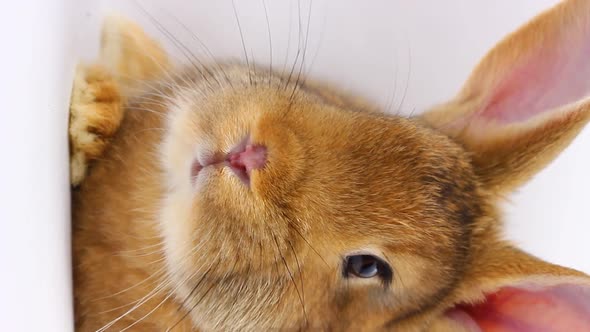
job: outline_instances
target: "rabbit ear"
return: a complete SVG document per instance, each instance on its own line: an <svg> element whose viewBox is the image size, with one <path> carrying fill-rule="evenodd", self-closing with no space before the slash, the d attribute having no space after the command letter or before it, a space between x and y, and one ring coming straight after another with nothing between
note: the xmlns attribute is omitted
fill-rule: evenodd
<svg viewBox="0 0 590 332"><path fill-rule="evenodd" d="M103 25L101 35L101 47L100 64L107 68L114 76L121 87L125 90L123 94L128 96L130 91L138 86L138 82L152 79L156 79L169 69L171 65L167 54L163 48L153 39L146 34L140 26L121 16L116 15L112 15L105 18Z"/></svg>
<svg viewBox="0 0 590 332"><path fill-rule="evenodd" d="M490 250L480 257L473 267L469 269L454 295L454 307L446 312L441 319L458 330L477 331L503 331L507 332L542 331L552 332L565 331L590 331L590 278L579 272L546 263L512 247L504 245L495 250Z"/></svg>
<svg viewBox="0 0 590 332"><path fill-rule="evenodd" d="M512 190L526 181L551 161L569 144L590 118L590 99L585 99L590 93L590 0L570 0L563 2L539 16L501 42L487 54L474 71L457 97L448 103L440 106L425 114L421 117L433 127L456 139L472 153L475 167L485 185L499 192Z"/></svg>

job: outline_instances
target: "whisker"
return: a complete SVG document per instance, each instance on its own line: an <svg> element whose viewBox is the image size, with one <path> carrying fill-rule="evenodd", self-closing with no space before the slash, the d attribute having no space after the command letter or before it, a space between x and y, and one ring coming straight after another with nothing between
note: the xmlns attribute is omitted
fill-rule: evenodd
<svg viewBox="0 0 590 332"><path fill-rule="evenodd" d="M408 89L411 75L412 65L411 49L408 44L408 68L406 81L406 85L404 91L399 107L397 108L401 111L403 107Z"/></svg>
<svg viewBox="0 0 590 332"><path fill-rule="evenodd" d="M158 263L162 262L166 260L166 257L164 256L162 257L152 261L146 262L145 265L148 266Z"/></svg>
<svg viewBox="0 0 590 332"><path fill-rule="evenodd" d="M327 262L311 244L301 233L297 228L289 223L288 222L288 226L292 228L304 241L309 247L324 263L329 269L330 267L330 266Z"/></svg>
<svg viewBox="0 0 590 332"><path fill-rule="evenodd" d="M177 286L169 292L167 296L157 305L153 308L147 313L138 319L134 320L135 321L120 331L121 332L125 331L144 320L144 319L150 315L163 305L166 301L167 300L175 294L175 293L181 286L184 282L179 282ZM186 281L189 277L188 277L184 280Z"/></svg>
<svg viewBox="0 0 590 332"><path fill-rule="evenodd" d="M101 311L95 314L103 314L111 312L116 311L123 308L128 307L135 304L141 300L141 298L140 298L129 303L121 305L118 306L107 310Z"/></svg>
<svg viewBox="0 0 590 332"><path fill-rule="evenodd" d="M136 132L137 134L148 131L159 131L163 133L167 132L168 130L165 128L147 128L140 130Z"/></svg>
<svg viewBox="0 0 590 332"><path fill-rule="evenodd" d="M181 318L176 321L171 327L166 330L167 332L170 331L186 318L190 314L206 297L211 290L215 285L215 283L211 283L211 286L202 294L200 298L191 308L191 309L186 311ZM186 302L192 295L200 285L202 281L204 281L206 276L211 269L209 269L207 273L202 276L195 287L191 291L191 293L187 296L183 302L183 307ZM216 258L215 264L219 264L219 262ZM210 267L213 268L214 264L212 263ZM237 262L236 260L234 263L234 267Z"/></svg>
<svg viewBox="0 0 590 332"><path fill-rule="evenodd" d="M235 4L235 0L232 0L232 5L234 14L237 24L240 36L244 54L249 78L250 85L252 85L252 77L251 77L249 61L248 55L246 50L245 41L244 39L240 21L239 18Z"/></svg>
<svg viewBox="0 0 590 332"><path fill-rule="evenodd" d="M308 76L311 72L311 70L315 62L320 50L323 43L324 38L325 34L325 29L327 18L326 14L325 16L324 14L323 19L322 26L318 40L318 46L315 51L311 61L307 69L304 74L304 78L302 84L303 85L306 81Z"/></svg>
<svg viewBox="0 0 590 332"><path fill-rule="evenodd" d="M268 37L269 41L269 76L269 83L268 81L269 89L271 85L273 68L272 66L273 58L273 53L272 40L270 24L267 8L265 0L262 0L263 7L264 9L267 26Z"/></svg>
<svg viewBox="0 0 590 332"><path fill-rule="evenodd" d="M188 33L189 33L193 40L197 41L204 50L206 54L213 62L217 67L219 71L223 74L228 84L233 88L233 85L227 74L217 59L210 50L204 42L183 22L179 20L176 16L172 15L171 16L176 22L178 24Z"/></svg>
<svg viewBox="0 0 590 332"><path fill-rule="evenodd" d="M252 59L252 70L255 78L257 76L256 73L256 63L253 52L253 50L251 47L250 52ZM254 86L258 85L256 79L253 80Z"/></svg>
<svg viewBox="0 0 590 332"><path fill-rule="evenodd" d="M303 277L303 273L301 269L301 265L300 265L298 257L294 248L291 242L291 241L286 240L289 245L293 254L298 268L301 284L301 291L303 302L305 302L304 282Z"/></svg>
<svg viewBox="0 0 590 332"><path fill-rule="evenodd" d="M168 332L170 331L186 318L190 312L199 305L213 288L215 285L216 284L211 284L211 285L203 294L199 300L195 304L191 309L191 310L186 313L171 327L166 330L166 332Z"/></svg>
<svg viewBox="0 0 590 332"><path fill-rule="evenodd" d="M163 73L169 78L173 80L170 75L170 71L167 65L165 65L150 52L143 47L141 50L143 54L149 58L161 71ZM150 80L138 79L121 73L117 73L111 72L110 74L125 78L125 79L138 82L145 83ZM119 45L125 50L131 50L131 45L124 43L120 42ZM136 4L140 7L142 6L137 3L137 0L136 0ZM110 37L113 38L113 36Z"/></svg>
<svg viewBox="0 0 590 332"><path fill-rule="evenodd" d="M170 82L174 82L178 78L183 78L177 73L171 74L170 68L166 65L163 64L148 51L144 49L143 52L146 55L159 67L162 72ZM143 12L162 33L170 40L170 36L166 35L163 31L163 26L151 15L149 13L141 4L138 0L134 0L135 5L139 8L139 10ZM128 47L127 45L123 44L123 47ZM171 89L174 89L174 86L170 86ZM185 83L189 84L185 79ZM178 48L178 45L174 45ZM145 81L146 80L140 80Z"/></svg>
<svg viewBox="0 0 590 332"><path fill-rule="evenodd" d="M141 285L145 283L151 279L157 277L157 276L165 273L165 267L163 267L157 270L149 276L138 283L124 289L115 293L105 296L101 297L91 300L93 302L111 298L124 293Z"/></svg>
<svg viewBox="0 0 590 332"><path fill-rule="evenodd" d="M280 247L276 238L275 234L271 231L278 252L283 263L287 271L291 281L293 284L298 295L298 297L302 307L303 313L305 320L307 326L308 323L308 319L302 295L299 289L291 271L289 268L286 260L280 249Z"/></svg>
<svg viewBox="0 0 590 332"><path fill-rule="evenodd" d="M140 102L144 104L149 105L160 107L166 110L171 106L175 106L178 101L171 97L158 92L154 92L146 91L141 94L136 96L132 98L127 102L125 106L128 107L137 103ZM165 111L161 111L162 114L166 113Z"/></svg>
<svg viewBox="0 0 590 332"><path fill-rule="evenodd" d="M122 250L115 253L114 256L131 258L140 257L145 257L166 251L163 247L164 243L160 242L155 244L147 246L142 248L130 250ZM164 130L163 128L152 128L157 129ZM150 129L144 129L140 131L146 131ZM156 248L155 251L151 249Z"/></svg>
<svg viewBox="0 0 590 332"><path fill-rule="evenodd" d="M111 72L110 75L115 78L119 78L119 82L121 80L129 81L137 84L139 86L124 86L126 91L130 91L132 95L139 94L145 91L154 90L161 93L164 93L161 86L164 86L171 90L172 90L178 87L164 80L158 79L140 79L135 77L128 74L120 73L115 73Z"/></svg>
<svg viewBox="0 0 590 332"><path fill-rule="evenodd" d="M399 62L397 56L398 54L396 49L394 56L395 67L394 68L393 86L392 90L393 90L392 94L390 94L390 99L389 97L385 108L388 113L391 112L391 108L392 108L395 102L395 99L397 95L398 72L399 70ZM397 114L400 111L398 110L399 111L395 113Z"/></svg>
<svg viewBox="0 0 590 332"><path fill-rule="evenodd" d="M191 66L199 72L202 77L208 84L208 88L213 91L212 85L207 76L202 70L206 68L197 56L183 43L152 15L144 8L140 5L138 5L142 11L165 37L172 42L177 49L185 56ZM197 66L193 61L197 61L202 67ZM221 84L213 75L212 78L216 80L221 87Z"/></svg>
<svg viewBox="0 0 590 332"><path fill-rule="evenodd" d="M165 114L161 112L155 111L151 109L137 107L131 106L124 108L129 111L141 111L150 113L155 114L161 116L165 116Z"/></svg>
<svg viewBox="0 0 590 332"><path fill-rule="evenodd" d="M139 100L144 100L152 102L157 105L164 106L171 106L168 104L176 105L179 101L170 95L159 91L147 91L132 99L132 101ZM175 89L183 89L180 86ZM169 104L161 102L165 101L169 103Z"/></svg>
<svg viewBox="0 0 590 332"><path fill-rule="evenodd" d="M292 2L291 0L289 3L289 10L290 8L289 15L288 35L287 44L287 48L284 61L283 63L283 67L281 71L281 78L284 77L287 63L288 63L288 58L290 50L291 41L292 27L292 16L291 12Z"/></svg>
<svg viewBox="0 0 590 332"><path fill-rule="evenodd" d="M130 309L121 315L97 330L97 332L101 332L105 331L111 327L119 321L142 305L150 300L161 292L165 287L171 283L171 280L166 280L161 283L155 288L147 294Z"/></svg>
<svg viewBox="0 0 590 332"><path fill-rule="evenodd" d="M127 253L141 251L155 247L160 246L164 244L163 240L162 242L161 242L151 245L146 246L141 248L128 250L122 250L117 253Z"/></svg>
<svg viewBox="0 0 590 332"><path fill-rule="evenodd" d="M227 311L227 314L225 315L223 320L227 320L230 315L234 312L234 308L235 306L238 302L238 294L244 289L243 284L239 284L240 287L238 288L236 294L235 292L234 300L231 304ZM238 257L237 256L234 262L234 265L231 270L232 271L229 275L233 274L234 269L235 271L235 266L238 261L240 261L239 252L237 253ZM250 275L250 273L252 265L248 263L247 269L244 274L246 275Z"/></svg>
<svg viewBox="0 0 590 332"><path fill-rule="evenodd" d="M207 275L211 272L215 264L218 264L220 254L219 251L213 260L214 263L210 264L207 269L196 284L178 307L176 313L179 313L196 291L200 285L205 279ZM195 247L189 252L187 256L190 256L195 254L204 246L206 242L202 242ZM200 268L195 271L187 278L186 277L185 282L191 279L199 273L202 272ZM172 329L172 328L178 324L188 315L189 311L168 330ZM208 238L212 231L210 229L204 238Z"/></svg>
<svg viewBox="0 0 590 332"><path fill-rule="evenodd" d="M193 39L199 43L200 47L204 50L206 54L218 67L225 75L219 63L205 43L183 22L179 18L168 11L163 9L166 14L170 17L187 32L188 32ZM214 77L214 73L205 66L198 58L199 57L193 55L194 57L209 74L210 76ZM231 83L229 80L226 75L226 78L231 85Z"/></svg>
<svg viewBox="0 0 590 332"><path fill-rule="evenodd" d="M116 253L115 256L129 258L136 258L152 256L153 255L164 252L166 250L162 249L158 249L158 250L151 251L146 253L136 254L126 254ZM162 259L158 260L159 261Z"/></svg>
<svg viewBox="0 0 590 332"><path fill-rule="evenodd" d="M313 0L310 0L309 4L307 22L305 41L304 40L303 50L302 61L301 61L295 84L290 98L293 98L293 94L294 95L296 90L300 83L300 79L303 67L304 67L305 59L307 51L307 47L309 38L309 31L311 23L310 21L311 19L311 14L313 2Z"/></svg>
<svg viewBox="0 0 590 332"><path fill-rule="evenodd" d="M96 332L104 331L112 326L129 314L149 301L167 287L173 283L173 280L165 273L176 273L176 271L168 271L165 265L164 265L139 283L111 295L96 300L109 298L121 294L142 284L155 277L163 274L166 278L153 289L141 298L132 302L131 304L122 306L123 307L128 306L134 303L133 307L104 326ZM183 254L179 259L185 259L196 253L205 243L201 243L190 251ZM173 293L187 280L193 276L191 275L184 279L184 281L179 282L172 292ZM157 306L160 306L170 296L168 296ZM196 237L196 234L192 238L187 240L188 243Z"/></svg>
<svg viewBox="0 0 590 332"><path fill-rule="evenodd" d="M181 303L178 308L177 313L182 309L179 308L183 308L187 303L207 276L212 270L215 264L211 264L208 269L204 272L202 276L196 284L191 290L189 293Z"/></svg>
<svg viewBox="0 0 590 332"><path fill-rule="evenodd" d="M296 67L301 51L301 2L302 1L298 0L298 49L291 69L285 85L284 89L287 89L288 86L291 81L292 76Z"/></svg>
<svg viewBox="0 0 590 332"><path fill-rule="evenodd" d="M138 101L166 108L172 105L176 105L178 101L171 97L165 95L161 95L157 93L147 92L137 97L133 98L133 101Z"/></svg>

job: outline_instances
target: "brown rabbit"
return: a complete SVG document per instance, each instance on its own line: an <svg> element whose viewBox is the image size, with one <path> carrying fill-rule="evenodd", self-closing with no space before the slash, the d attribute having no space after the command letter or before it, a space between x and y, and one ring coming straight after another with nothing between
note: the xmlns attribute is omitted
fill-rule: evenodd
<svg viewBox="0 0 590 332"><path fill-rule="evenodd" d="M505 39L484 58L456 98L418 117L405 118L379 113L376 108L318 84L229 62L173 69L163 50L136 26L119 18L106 22L101 61L92 67L81 67L74 88L71 110L72 182L81 183L73 195L75 304L77 330L210 331L330 330L339 331L590 331L590 276L542 261L516 248L501 238L502 215L497 206L501 198L531 178L561 152L590 120L590 99L583 99L590 91L590 0L570 0L557 5Z"/></svg>

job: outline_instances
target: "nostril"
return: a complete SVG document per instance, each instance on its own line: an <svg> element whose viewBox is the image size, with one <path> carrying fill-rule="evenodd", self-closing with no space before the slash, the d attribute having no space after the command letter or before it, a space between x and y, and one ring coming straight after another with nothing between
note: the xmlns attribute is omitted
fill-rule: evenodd
<svg viewBox="0 0 590 332"><path fill-rule="evenodd" d="M229 159L230 165L234 167L244 168L246 171L250 171L254 169L259 169L264 167L266 163L266 147L259 145L247 145L243 151L229 154Z"/></svg>
<svg viewBox="0 0 590 332"><path fill-rule="evenodd" d="M230 152L227 157L227 162L234 173L245 183L249 184L251 171L255 169L261 169L266 165L267 159L267 149L265 146L261 145L246 144L243 149L239 149L235 151Z"/></svg>
<svg viewBox="0 0 590 332"><path fill-rule="evenodd" d="M203 164L202 166L198 161L194 161L191 168L191 178L194 179L198 176L200 172L203 168Z"/></svg>

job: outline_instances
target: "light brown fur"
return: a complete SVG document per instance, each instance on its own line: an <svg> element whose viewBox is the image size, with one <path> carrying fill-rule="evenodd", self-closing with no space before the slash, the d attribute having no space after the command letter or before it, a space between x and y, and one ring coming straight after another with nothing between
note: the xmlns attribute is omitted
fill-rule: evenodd
<svg viewBox="0 0 590 332"><path fill-rule="evenodd" d="M443 314L458 304L482 301L484 294L526 279L550 286L562 280L590 286L590 279L583 273L543 262L511 246L500 237L502 215L496 205L501 196L519 186L558 155L590 119L590 102L585 101L520 124L474 123L449 126L450 122L478 108L480 92L493 89L495 74L532 46L532 36L558 24L551 21L575 16L574 8L587 6L582 1L570 1L533 22L489 53L457 98L421 117L406 119L374 112L374 108L316 84L296 83L274 73L250 71L242 65L229 63L197 69L191 67L172 71L160 48L135 26L121 20L108 23L110 33L127 37L130 30L139 46L154 50L153 62L125 48L114 58L105 53L99 65L80 68L72 102L73 183L82 183L73 193L74 260L76 329L91 332L107 325L113 330L163 331L174 325L174 331L205 330L333 330L458 331L462 328ZM224 167L212 167L204 170L205 181L191 182L190 165L199 149L219 154L227 151L246 135L268 148L268 166L253 173L250 187L245 186ZM386 287L375 280L343 279L342 257L355 250L368 250L382 256L393 267L393 282ZM103 39L105 49L117 48L118 38ZM103 128L87 144L90 128ZM94 161L84 179L88 159ZM138 83L156 77L142 88ZM106 93L106 104L98 101ZM489 134L480 138L481 128Z"/></svg>

